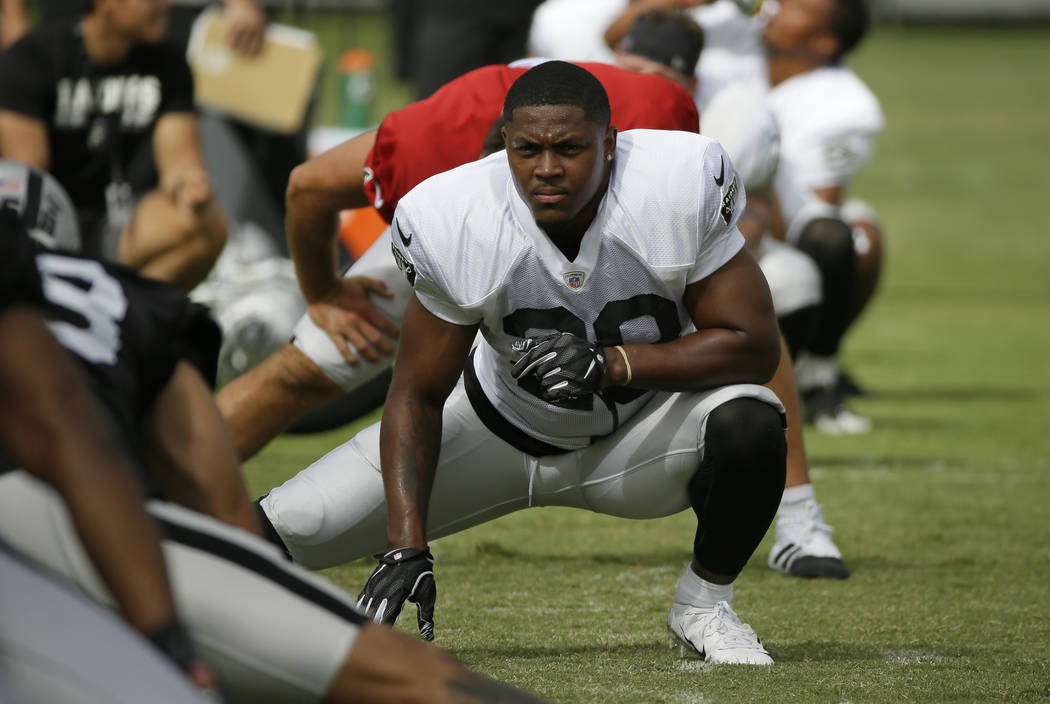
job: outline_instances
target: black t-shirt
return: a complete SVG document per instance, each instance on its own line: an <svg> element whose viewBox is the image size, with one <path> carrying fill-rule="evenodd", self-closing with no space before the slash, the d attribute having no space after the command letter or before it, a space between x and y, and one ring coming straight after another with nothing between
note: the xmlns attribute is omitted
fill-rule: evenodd
<svg viewBox="0 0 1050 704"><path fill-rule="evenodd" d="M9 217L10 208L0 214L0 309L14 302L39 302L53 334L80 362L98 399L108 408L117 427L120 441L139 459L138 424L157 399L180 360L186 359L197 367L212 386L215 382L221 333L207 309L189 300L181 291L165 283L141 277L125 267L74 254L41 249L32 242L17 218ZM149 477L144 477L148 487L153 490Z"/></svg>
<svg viewBox="0 0 1050 704"><path fill-rule="evenodd" d="M51 157L50 172L61 182L79 210L105 212L105 190L116 164L123 178L140 192L154 185L135 181L132 161L138 153L149 150L153 128L158 117L167 112L194 111L192 74L183 55L172 44L145 44L135 47L122 63L97 67L88 59L78 18L68 18L40 25L0 55L0 108L41 120L47 125Z"/></svg>

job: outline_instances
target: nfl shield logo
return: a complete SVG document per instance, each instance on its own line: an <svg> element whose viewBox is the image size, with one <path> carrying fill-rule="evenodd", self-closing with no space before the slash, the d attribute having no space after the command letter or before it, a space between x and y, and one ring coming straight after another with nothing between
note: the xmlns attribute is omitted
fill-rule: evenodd
<svg viewBox="0 0 1050 704"><path fill-rule="evenodd" d="M584 283L585 277L585 273L581 271L574 271L563 274L563 279L566 285L572 290L577 291L581 289Z"/></svg>

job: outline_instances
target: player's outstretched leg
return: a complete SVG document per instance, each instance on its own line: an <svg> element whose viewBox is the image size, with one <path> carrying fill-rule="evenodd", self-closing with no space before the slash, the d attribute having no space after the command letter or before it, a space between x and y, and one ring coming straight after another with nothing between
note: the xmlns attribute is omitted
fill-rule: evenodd
<svg viewBox="0 0 1050 704"><path fill-rule="evenodd" d="M679 582L668 618L673 645L696 652L705 660L714 663L770 665L774 662L751 627L739 619L731 606L734 580L758 546L773 519L784 488L786 443L780 414L768 404L754 399L738 398L721 405L708 416L704 442L704 457L689 486L691 504L699 519L692 560Z"/></svg>

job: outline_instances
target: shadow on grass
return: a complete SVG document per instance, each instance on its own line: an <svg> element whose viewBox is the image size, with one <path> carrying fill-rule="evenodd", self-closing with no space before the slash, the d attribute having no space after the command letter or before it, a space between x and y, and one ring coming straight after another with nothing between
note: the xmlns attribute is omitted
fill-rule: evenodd
<svg viewBox="0 0 1050 704"><path fill-rule="evenodd" d="M600 643L576 644L562 646L526 646L516 645L456 648L448 650L456 657L471 661L483 658L504 658L549 660L577 656L591 656L595 655L616 658L634 658L660 655L669 652L666 640L650 640L618 644Z"/></svg>
<svg viewBox="0 0 1050 704"><path fill-rule="evenodd" d="M673 567L680 570L691 558L691 545L692 533L683 537L682 549L617 553L613 554L568 552L562 553L537 553L514 550L502 543L491 541L486 541L475 546L475 556L451 556L443 561L444 564L476 564L478 558L508 558L520 563L559 565L569 563L576 565L607 565L629 567Z"/></svg>
<svg viewBox="0 0 1050 704"><path fill-rule="evenodd" d="M969 556L957 555L938 560L913 561L909 562L896 560L881 556L855 557L848 559L848 565L851 570L852 575L862 575L878 572L883 572L925 570L957 570L961 568L982 567L982 561Z"/></svg>
<svg viewBox="0 0 1050 704"><path fill-rule="evenodd" d="M815 662L839 662L872 660L873 661L885 661L887 657L887 648L876 645L851 642L821 641L811 641L781 645L773 641L765 643L777 664Z"/></svg>
<svg viewBox="0 0 1050 704"><path fill-rule="evenodd" d="M969 388L952 386L948 387L904 388L875 389L870 392L869 399L880 401L886 400L895 401L942 401L975 402L1005 401L1010 402L1026 402L1042 400L1050 396L1050 389L1042 388Z"/></svg>
<svg viewBox="0 0 1050 704"><path fill-rule="evenodd" d="M934 456L895 456L885 455L873 456L869 455L861 456L827 455L812 452L809 459L811 466L820 468L879 469L910 470L953 469L965 469L970 465L964 460L957 458L949 458Z"/></svg>
<svg viewBox="0 0 1050 704"><path fill-rule="evenodd" d="M839 641L808 641L799 643L779 644L773 639L765 643L777 664L802 663L833 663L870 661L900 664L926 664L936 662L945 657L933 646L911 645L905 650L897 646ZM457 648L450 650L454 656L472 662L482 659L497 659L512 658L520 660L534 659L547 661L568 658L598 656L608 660L614 668L616 661L671 657L677 660L681 657L676 650L668 648L666 639L615 644L602 643L574 644L562 646L529 646L513 645ZM976 654L955 650L950 658L969 657ZM696 659L692 654L685 659Z"/></svg>

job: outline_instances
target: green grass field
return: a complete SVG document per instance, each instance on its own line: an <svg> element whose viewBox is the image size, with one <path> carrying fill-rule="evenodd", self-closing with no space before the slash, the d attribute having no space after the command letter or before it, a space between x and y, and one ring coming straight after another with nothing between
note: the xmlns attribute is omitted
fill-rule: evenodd
<svg viewBox="0 0 1050 704"><path fill-rule="evenodd" d="M709 667L668 650L665 623L673 588L690 553L694 520L689 512L657 521L633 522L565 509L532 509L436 542L437 642L470 666L560 702L703 704L740 702L1050 702L1050 380L1050 222L1047 188L1050 183L1050 41L1044 31L879 28L851 62L882 100L888 123L875 159L852 189L883 213L890 245L884 283L874 304L847 343L846 364L873 393L855 405L876 422L870 436L844 438L807 434L816 491L853 575L846 582L802 581L766 569L769 536L737 583L735 607L757 630L777 662L773 668ZM282 438L246 466L253 492L262 493L352 434L346 429L321 435ZM326 573L355 595L373 568L368 559Z"/></svg>

